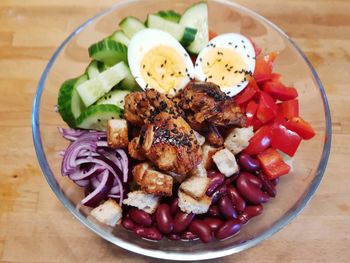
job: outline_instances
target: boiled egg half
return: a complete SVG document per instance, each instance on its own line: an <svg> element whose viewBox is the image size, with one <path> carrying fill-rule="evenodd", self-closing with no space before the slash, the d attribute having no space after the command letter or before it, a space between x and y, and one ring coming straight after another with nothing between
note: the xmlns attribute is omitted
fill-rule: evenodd
<svg viewBox="0 0 350 263"><path fill-rule="evenodd" d="M146 89L153 88L160 92L173 96L187 85L194 76L194 67L190 57L186 51L176 39L168 33L157 29L143 29L135 34L132 38L128 47L128 61L131 72L135 79L142 89Z"/></svg>
<svg viewBox="0 0 350 263"><path fill-rule="evenodd" d="M220 86L221 90L229 96L233 96L237 94L247 86L248 82L247 76L252 74L255 69L255 50L250 40L241 34L233 33L220 35L212 39L204 49L198 55L195 65L195 78L198 80L212 82Z"/></svg>

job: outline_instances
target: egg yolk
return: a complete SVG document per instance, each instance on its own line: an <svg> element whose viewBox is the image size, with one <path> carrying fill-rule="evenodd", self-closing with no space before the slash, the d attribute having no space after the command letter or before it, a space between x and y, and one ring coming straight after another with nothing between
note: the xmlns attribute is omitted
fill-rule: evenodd
<svg viewBox="0 0 350 263"><path fill-rule="evenodd" d="M186 75L186 68L182 54L179 54L179 52L172 48L168 46L157 46L146 53L141 62L140 69L141 75L143 79L146 83L146 88L148 87L153 88L161 92L168 93L171 89L175 89L181 81Z"/></svg>
<svg viewBox="0 0 350 263"><path fill-rule="evenodd" d="M242 59L239 53L227 48L214 48L209 50L203 58L202 65L202 69L206 77L206 81L215 83L216 84L223 88L227 87L228 88L239 84L244 81L246 73L246 64Z"/></svg>

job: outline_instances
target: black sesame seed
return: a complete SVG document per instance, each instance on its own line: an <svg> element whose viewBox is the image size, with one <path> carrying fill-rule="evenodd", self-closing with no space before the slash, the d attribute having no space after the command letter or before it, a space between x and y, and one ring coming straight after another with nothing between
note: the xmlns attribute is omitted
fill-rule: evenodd
<svg viewBox="0 0 350 263"><path fill-rule="evenodd" d="M112 96L110 94L108 98L111 99Z"/></svg>
<svg viewBox="0 0 350 263"><path fill-rule="evenodd" d="M244 40L242 40L240 41L244 44L245 43Z"/></svg>
<svg viewBox="0 0 350 263"><path fill-rule="evenodd" d="M121 100L120 103L123 103L123 100Z"/></svg>
<svg viewBox="0 0 350 263"><path fill-rule="evenodd" d="M212 77L212 75L208 76L209 79L213 78Z"/></svg>
<svg viewBox="0 0 350 263"><path fill-rule="evenodd" d="M238 46L236 44L234 48L237 48Z"/></svg>
<svg viewBox="0 0 350 263"><path fill-rule="evenodd" d="M230 45L234 44L232 42L228 42L229 46Z"/></svg>
<svg viewBox="0 0 350 263"><path fill-rule="evenodd" d="M207 63L208 67L210 64L208 61Z"/></svg>
<svg viewBox="0 0 350 263"><path fill-rule="evenodd" d="M147 66L143 65L143 69Z"/></svg>
<svg viewBox="0 0 350 263"><path fill-rule="evenodd" d="M246 47L247 46L243 45L243 48L246 49Z"/></svg>
<svg viewBox="0 0 350 263"><path fill-rule="evenodd" d="M151 76L151 75L148 71L147 74L150 78Z"/></svg>
<svg viewBox="0 0 350 263"><path fill-rule="evenodd" d="M146 84L146 88L148 88L148 86L150 85Z"/></svg>
<svg viewBox="0 0 350 263"><path fill-rule="evenodd" d="M219 59L218 62L221 62L223 60Z"/></svg>
<svg viewBox="0 0 350 263"><path fill-rule="evenodd" d="M164 79L164 73L162 76L162 79Z"/></svg>
<svg viewBox="0 0 350 263"><path fill-rule="evenodd" d="M198 64L198 63L196 63L195 65L197 68Z"/></svg>
<svg viewBox="0 0 350 263"><path fill-rule="evenodd" d="M226 77L222 76L222 80L224 80L224 78Z"/></svg>
<svg viewBox="0 0 350 263"><path fill-rule="evenodd" d="M188 69L186 68L185 70L187 74L188 70Z"/></svg>
<svg viewBox="0 0 350 263"><path fill-rule="evenodd" d="M205 78L204 82L207 82L207 78Z"/></svg>
<svg viewBox="0 0 350 263"><path fill-rule="evenodd" d="M111 118L114 119L114 117Z"/></svg>
<svg viewBox="0 0 350 263"><path fill-rule="evenodd" d="M228 64L226 64L225 67L228 67Z"/></svg>
<svg viewBox="0 0 350 263"><path fill-rule="evenodd" d="M198 59L201 61L199 62L202 62L202 58Z"/></svg>
<svg viewBox="0 0 350 263"><path fill-rule="evenodd" d="M167 64L167 60L166 61L165 59L164 64Z"/></svg>
<svg viewBox="0 0 350 263"><path fill-rule="evenodd" d="M177 73L180 75L183 73L180 71Z"/></svg>
<svg viewBox="0 0 350 263"><path fill-rule="evenodd" d="M247 54L247 57L250 58L250 56L251 55Z"/></svg>
<svg viewBox="0 0 350 263"><path fill-rule="evenodd" d="M236 74L239 72L236 70L233 72Z"/></svg>
<svg viewBox="0 0 350 263"><path fill-rule="evenodd" d="M174 76L174 73L172 73L171 76Z"/></svg>
<svg viewBox="0 0 350 263"><path fill-rule="evenodd" d="M101 120L99 119L96 121L101 122Z"/></svg>
<svg viewBox="0 0 350 263"><path fill-rule="evenodd" d="M165 67L164 66L164 64L161 64L161 68Z"/></svg>

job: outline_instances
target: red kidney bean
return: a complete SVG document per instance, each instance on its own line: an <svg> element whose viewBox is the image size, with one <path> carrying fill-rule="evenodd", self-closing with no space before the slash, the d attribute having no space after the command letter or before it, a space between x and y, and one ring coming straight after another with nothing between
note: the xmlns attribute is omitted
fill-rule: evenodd
<svg viewBox="0 0 350 263"><path fill-rule="evenodd" d="M240 195L237 190L233 187L230 187L228 190L228 195L230 198L234 208L238 211L241 212L245 209L246 206L245 201Z"/></svg>
<svg viewBox="0 0 350 263"><path fill-rule="evenodd" d="M184 231L190 224L194 218L196 216L192 213L188 214L181 211L178 211L175 217L174 221L174 225L173 232L176 233L180 233Z"/></svg>
<svg viewBox="0 0 350 263"><path fill-rule="evenodd" d="M276 186L279 184L280 178L281 177L278 177L270 181L275 185Z"/></svg>
<svg viewBox="0 0 350 263"><path fill-rule="evenodd" d="M258 176L260 179L262 183L262 190L263 190L271 197L275 197L277 192L276 191L275 185L269 180L266 177L263 173L259 173Z"/></svg>
<svg viewBox="0 0 350 263"><path fill-rule="evenodd" d="M217 218L208 217L208 218L203 219L203 220L210 228L214 233L223 223L223 221Z"/></svg>
<svg viewBox="0 0 350 263"><path fill-rule="evenodd" d="M220 240L222 240L232 236L236 234L241 228L241 224L239 220L235 219L230 219L225 222L219 227L215 233L215 237Z"/></svg>
<svg viewBox="0 0 350 263"><path fill-rule="evenodd" d="M151 226L152 224L152 219L150 215L144 211L139 209L131 209L129 213L130 213L130 218L136 223L142 226Z"/></svg>
<svg viewBox="0 0 350 263"><path fill-rule="evenodd" d="M179 210L178 203L179 202L178 198L175 198L171 200L170 204L170 208L171 216L174 217L178 211Z"/></svg>
<svg viewBox="0 0 350 263"><path fill-rule="evenodd" d="M213 217L219 217L220 215L220 211L218 207L219 206L213 205L211 205L208 210L208 215L212 216Z"/></svg>
<svg viewBox="0 0 350 263"><path fill-rule="evenodd" d="M170 240L176 241L181 239L181 238L179 234L175 234L174 233L170 234L166 237Z"/></svg>
<svg viewBox="0 0 350 263"><path fill-rule="evenodd" d="M257 177L249 173L243 172L242 172L236 182L236 186L239 193L245 200L253 204L260 204L268 201L269 200L269 196L261 190L262 184L261 180Z"/></svg>
<svg viewBox="0 0 350 263"><path fill-rule="evenodd" d="M202 220L197 219L193 220L189 226L189 231L193 233L198 236L201 240L202 242L207 243L211 241L212 239L213 238L211 228Z"/></svg>
<svg viewBox="0 0 350 263"><path fill-rule="evenodd" d="M227 187L226 185L221 185L212 195L211 194L212 204L214 204L223 196L227 195Z"/></svg>
<svg viewBox="0 0 350 263"><path fill-rule="evenodd" d="M199 239L198 236L193 233L189 231L186 231L180 234L182 235L180 236L182 240L191 241Z"/></svg>
<svg viewBox="0 0 350 263"><path fill-rule="evenodd" d="M157 228L153 227L150 227L138 226L134 229L134 233L144 238L152 240L160 240L162 239L162 235Z"/></svg>
<svg viewBox="0 0 350 263"><path fill-rule="evenodd" d="M258 160L251 157L250 155L242 153L239 158L238 161L239 164L241 169L248 172L256 172L260 170L260 164Z"/></svg>
<svg viewBox="0 0 350 263"><path fill-rule="evenodd" d="M252 218L261 214L263 210L263 206L261 205L257 205L253 206L247 206L243 213L238 216L238 220L243 224L245 224Z"/></svg>
<svg viewBox="0 0 350 263"><path fill-rule="evenodd" d="M210 172L212 173L208 174L208 177L210 180L209 186L208 186L206 194L209 196L212 195L215 190L224 182L225 178L226 177L222 174L217 172Z"/></svg>
<svg viewBox="0 0 350 263"><path fill-rule="evenodd" d="M174 223L173 224L173 219L171 216L170 209L169 205L164 203L165 204L160 204L157 209L155 215L155 220L157 224L158 229L163 233L166 234L168 234L173 231Z"/></svg>
<svg viewBox="0 0 350 263"><path fill-rule="evenodd" d="M128 218L124 218L122 221L122 225L125 229L133 231L134 230L136 226L134 222L130 219Z"/></svg>
<svg viewBox="0 0 350 263"><path fill-rule="evenodd" d="M227 196L223 196L219 201L219 209L222 215L226 217L227 218L236 218L237 216L236 210L234 208L230 198Z"/></svg>
<svg viewBox="0 0 350 263"><path fill-rule="evenodd" d="M239 174L237 173L235 174L230 177L226 179L225 180L223 184L227 186L227 187L231 186L234 181L238 178Z"/></svg>

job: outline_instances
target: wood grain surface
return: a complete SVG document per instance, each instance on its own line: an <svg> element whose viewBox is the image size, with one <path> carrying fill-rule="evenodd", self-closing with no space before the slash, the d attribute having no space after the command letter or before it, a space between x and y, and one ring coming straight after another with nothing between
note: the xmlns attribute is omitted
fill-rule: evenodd
<svg viewBox="0 0 350 263"><path fill-rule="evenodd" d="M89 17L113 4L115 0L0 0L0 180L0 262L159 262L120 249L96 236L77 221L59 202L47 184L38 165L32 142L31 129L31 111L33 96L40 76L48 60L62 40L74 29ZM222 262L350 262L350 123L350 0L238 0L241 4L254 10L271 20L287 32L300 46L313 63L326 89L332 113L333 137L331 157L322 183L315 196L305 210L290 224L271 238L259 245L240 254L213 261Z"/></svg>

